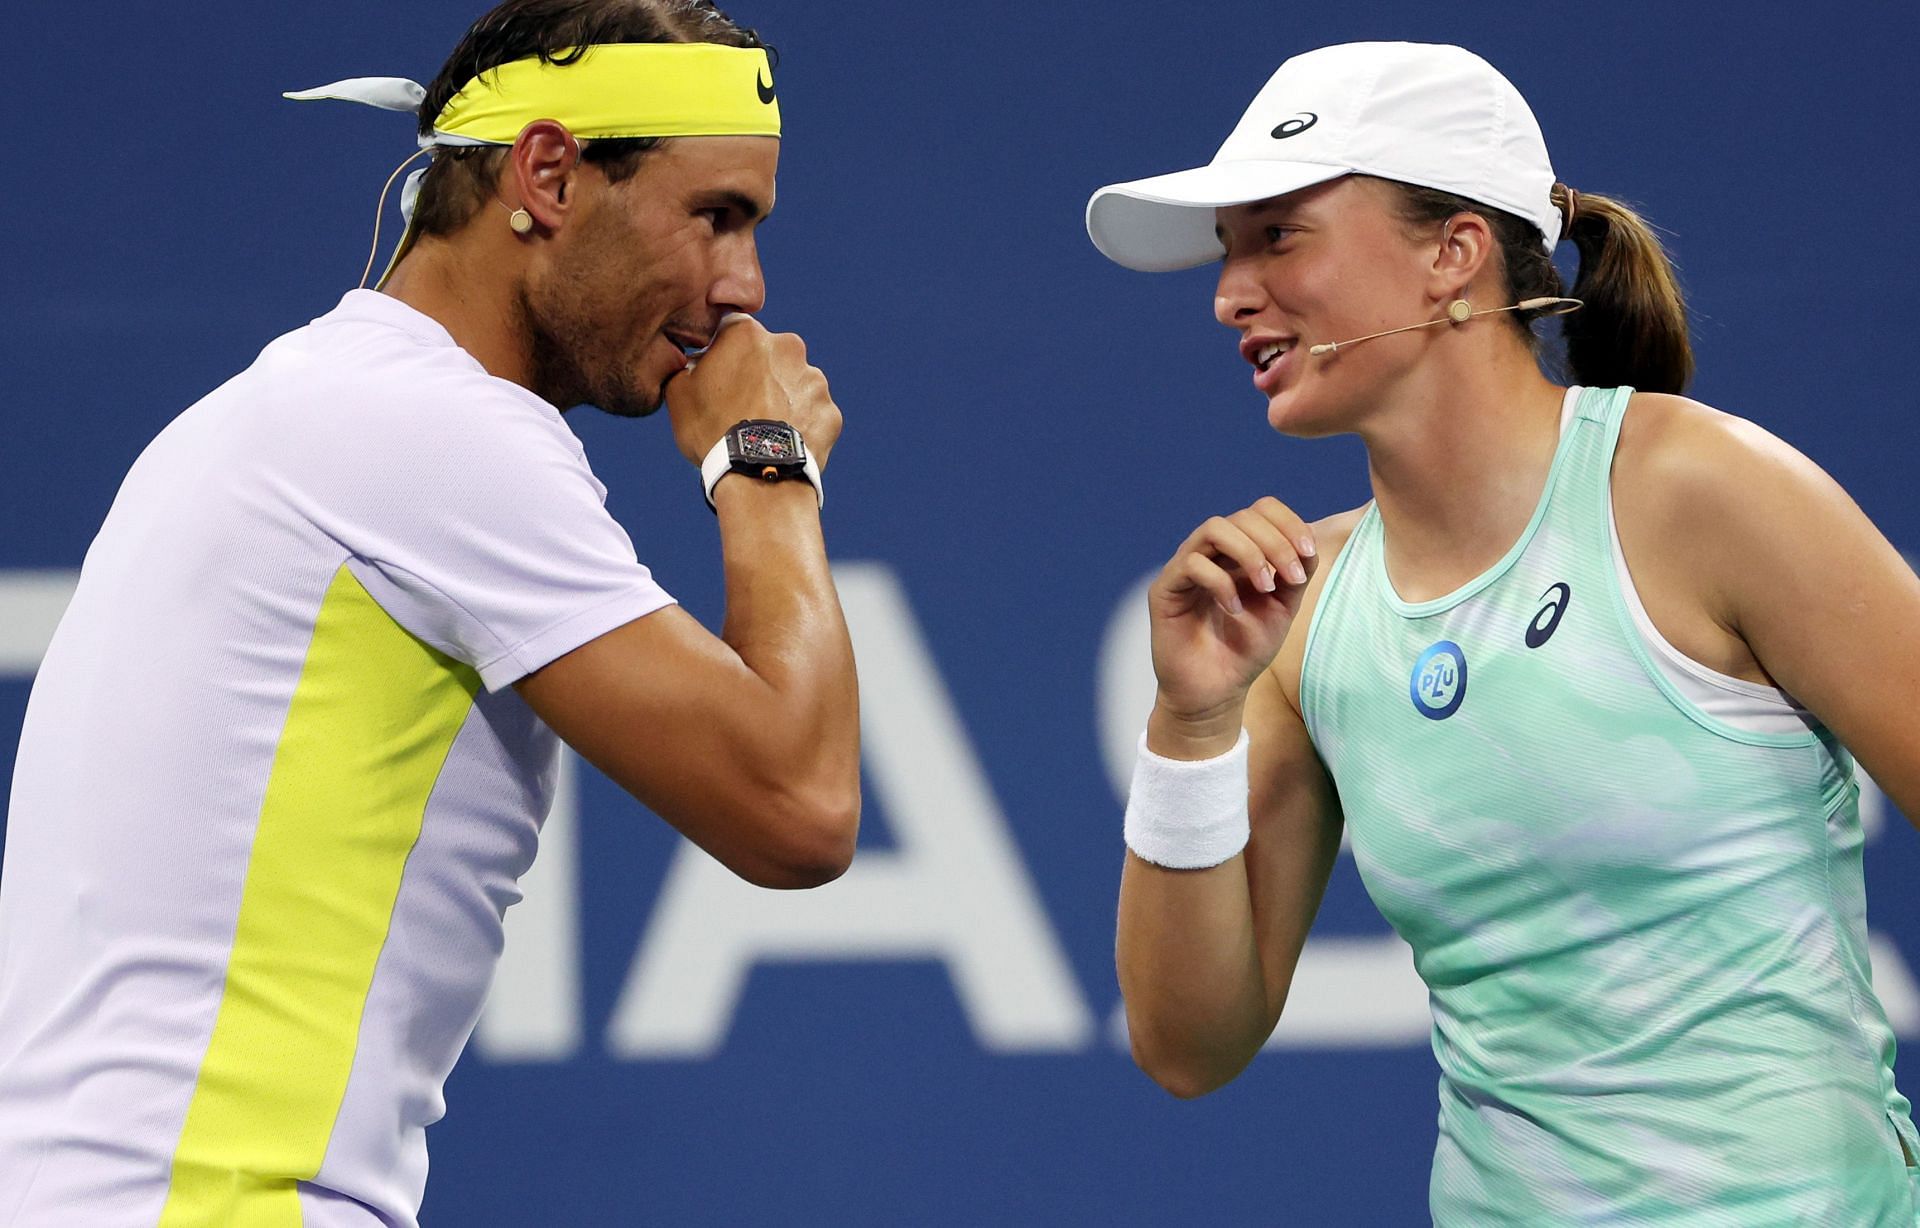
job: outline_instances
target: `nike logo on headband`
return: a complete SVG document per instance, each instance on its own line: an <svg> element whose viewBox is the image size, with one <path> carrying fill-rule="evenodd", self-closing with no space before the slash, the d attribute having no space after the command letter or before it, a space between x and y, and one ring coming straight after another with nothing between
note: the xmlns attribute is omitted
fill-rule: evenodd
<svg viewBox="0 0 1920 1228"><path fill-rule="evenodd" d="M760 74L756 73L756 87L760 101L764 104L772 104L776 97L776 91L771 83L765 83L760 80Z"/></svg>

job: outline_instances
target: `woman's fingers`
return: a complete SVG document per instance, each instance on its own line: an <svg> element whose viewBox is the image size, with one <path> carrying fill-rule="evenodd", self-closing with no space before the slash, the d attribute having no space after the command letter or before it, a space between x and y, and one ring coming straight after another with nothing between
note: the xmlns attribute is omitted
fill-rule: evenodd
<svg viewBox="0 0 1920 1228"><path fill-rule="evenodd" d="M1250 508L1234 514L1229 520L1256 545L1263 557L1263 564L1278 579L1293 585L1305 584L1308 573L1295 544L1284 529L1256 508ZM1274 591L1270 586L1264 591Z"/></svg>
<svg viewBox="0 0 1920 1228"><path fill-rule="evenodd" d="M1312 557L1310 531L1293 513L1277 500L1270 499L1227 517L1212 517L1195 530L1179 549L1176 558L1195 552L1213 559L1228 571L1240 573L1256 591L1273 593L1282 582L1295 585L1304 584L1311 570L1303 560Z"/></svg>
<svg viewBox="0 0 1920 1228"><path fill-rule="evenodd" d="M1168 590L1172 592L1195 589L1204 592L1227 613L1237 615L1244 610L1235 578L1214 558L1196 549L1182 554L1170 562L1167 570Z"/></svg>
<svg viewBox="0 0 1920 1228"><path fill-rule="evenodd" d="M1169 711L1209 712L1243 694L1281 645L1302 599L1301 590L1314 571L1312 531L1287 505L1269 497L1229 515L1210 518L1193 531L1168 560L1150 594L1155 669L1163 701L1173 704ZM1224 613L1224 620L1210 617L1209 605Z"/></svg>

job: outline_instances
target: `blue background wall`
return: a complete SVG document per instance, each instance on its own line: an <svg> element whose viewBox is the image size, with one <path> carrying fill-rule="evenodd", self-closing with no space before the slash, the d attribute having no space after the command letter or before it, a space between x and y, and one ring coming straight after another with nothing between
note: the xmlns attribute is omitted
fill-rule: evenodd
<svg viewBox="0 0 1920 1228"><path fill-rule="evenodd" d="M427 1223L1388 1224L1423 1222L1436 1075L1403 967L1344 858L1317 933L1314 992L1297 1031L1222 1093L1174 1103L1134 1070L1115 1031L1110 942L1120 846L1111 747L1140 719L1136 586L1197 520L1271 492L1316 516L1364 501L1365 471L1352 441L1304 444L1272 436L1228 334L1210 320L1211 271L1147 277L1106 264L1084 239L1080 211L1096 185L1204 161L1275 64L1298 49L1364 37L1463 42L1503 68L1535 106L1565 181L1636 200L1665 231L1694 299L1701 399L1756 419L1824 464L1908 554L1920 553L1911 328L1916 174L1911 124L1920 12L1911 1L1824 5L1616 0L1608 5L1362 3L820 5L741 0L734 12L780 47L785 140L778 215L763 233L771 325L804 334L847 414L827 525L857 616L869 712L908 714L873 730L862 867L818 897L766 901L722 883L661 824L589 772L528 892L492 1015L449 1086L450 1117L434 1130ZM277 93L359 73L430 77L478 7L450 0L287 6L211 1L16 6L7 19L17 67L0 81L9 128L4 326L0 340L0 772L9 772L36 641L130 462L159 427L279 334L328 309L360 272L378 184L412 145L405 118L343 106L294 106ZM697 615L722 610L715 531L664 425L579 413L573 422L644 558ZM1892 815L1867 861L1884 995L1909 1038L1920 1036L1918 837ZM751 965L736 1001L715 972Z"/></svg>

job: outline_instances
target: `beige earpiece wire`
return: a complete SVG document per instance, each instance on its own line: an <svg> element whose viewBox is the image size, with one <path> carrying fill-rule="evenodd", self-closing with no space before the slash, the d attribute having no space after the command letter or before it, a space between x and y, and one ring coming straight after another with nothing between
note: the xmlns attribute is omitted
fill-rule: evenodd
<svg viewBox="0 0 1920 1228"><path fill-rule="evenodd" d="M365 289L378 253L381 228L385 203L393 185L408 168L420 158L433 152L429 147L417 151L398 166L385 184L376 207L376 216L372 244L366 266L358 287Z"/></svg>

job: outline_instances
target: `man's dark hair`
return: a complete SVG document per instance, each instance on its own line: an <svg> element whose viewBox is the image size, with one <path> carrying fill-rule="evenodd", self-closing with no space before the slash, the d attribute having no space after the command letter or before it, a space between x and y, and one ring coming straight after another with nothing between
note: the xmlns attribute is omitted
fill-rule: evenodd
<svg viewBox="0 0 1920 1228"><path fill-rule="evenodd" d="M536 56L555 65L571 64L591 45L626 43L704 42L741 47L763 46L755 31L738 25L709 0L508 0L476 21L428 87L420 115L420 136L429 136L440 113L465 84L487 71L508 63ZM458 231L493 195L495 182L507 151L499 146L437 148L414 211L420 234L442 236ZM584 140L581 155L617 184L634 174L643 158L662 138Z"/></svg>

